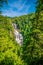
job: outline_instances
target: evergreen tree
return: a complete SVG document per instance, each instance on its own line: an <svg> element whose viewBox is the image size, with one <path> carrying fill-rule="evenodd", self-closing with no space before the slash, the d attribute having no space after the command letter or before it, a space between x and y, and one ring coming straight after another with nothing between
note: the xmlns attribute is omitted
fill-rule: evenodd
<svg viewBox="0 0 43 65"><path fill-rule="evenodd" d="M20 52L20 46L16 43L13 32L14 32L13 29L15 28L12 27L12 23L10 19L7 17L0 16L0 65L24 65L23 60L21 60L20 55L21 54L17 52Z"/></svg>

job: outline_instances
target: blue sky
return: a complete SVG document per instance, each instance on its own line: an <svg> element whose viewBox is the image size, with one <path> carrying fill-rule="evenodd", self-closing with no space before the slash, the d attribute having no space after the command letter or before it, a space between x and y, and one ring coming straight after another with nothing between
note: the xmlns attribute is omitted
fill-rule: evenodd
<svg viewBox="0 0 43 65"><path fill-rule="evenodd" d="M4 4L4 6L2 10L2 12L3 10L2 15L7 16L13 17L18 16L25 15L29 13L35 12L36 8L35 10L36 3L35 5L36 0L8 0L8 5Z"/></svg>

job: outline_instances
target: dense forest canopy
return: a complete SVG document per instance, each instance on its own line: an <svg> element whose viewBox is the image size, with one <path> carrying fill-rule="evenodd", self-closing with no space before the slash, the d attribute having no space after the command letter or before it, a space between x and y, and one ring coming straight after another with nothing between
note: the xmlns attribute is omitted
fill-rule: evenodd
<svg viewBox="0 0 43 65"><path fill-rule="evenodd" d="M5 16L0 15L0 65L43 65L43 0L37 0L36 5L36 12L34 13L32 13L25 15L17 17L13 17L13 18ZM18 28L20 31L20 32L23 36L23 45L21 46L15 41L14 28L12 25L12 23L16 23L18 27ZM7 0L0 0L0 4L1 2L0 7L4 5L1 3L6 2L7 2Z"/></svg>

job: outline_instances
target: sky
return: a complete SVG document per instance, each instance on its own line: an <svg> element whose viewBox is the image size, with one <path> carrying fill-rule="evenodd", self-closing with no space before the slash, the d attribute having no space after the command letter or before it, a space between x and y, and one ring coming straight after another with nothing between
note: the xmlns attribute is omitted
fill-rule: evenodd
<svg viewBox="0 0 43 65"><path fill-rule="evenodd" d="M2 9L3 13L2 11L2 15L12 17L24 15L35 12L36 8L35 9L36 5L35 2L36 4L36 0L8 0L8 4L7 6L4 2L4 7Z"/></svg>

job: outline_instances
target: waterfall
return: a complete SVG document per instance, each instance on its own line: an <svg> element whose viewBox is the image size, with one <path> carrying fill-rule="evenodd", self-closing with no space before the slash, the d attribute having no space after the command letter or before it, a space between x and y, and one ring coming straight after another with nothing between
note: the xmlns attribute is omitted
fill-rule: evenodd
<svg viewBox="0 0 43 65"><path fill-rule="evenodd" d="M14 28L14 33L16 42L20 45L22 45L23 41L23 37L21 33L20 34L18 27L17 29L17 24L14 23L12 24Z"/></svg>

